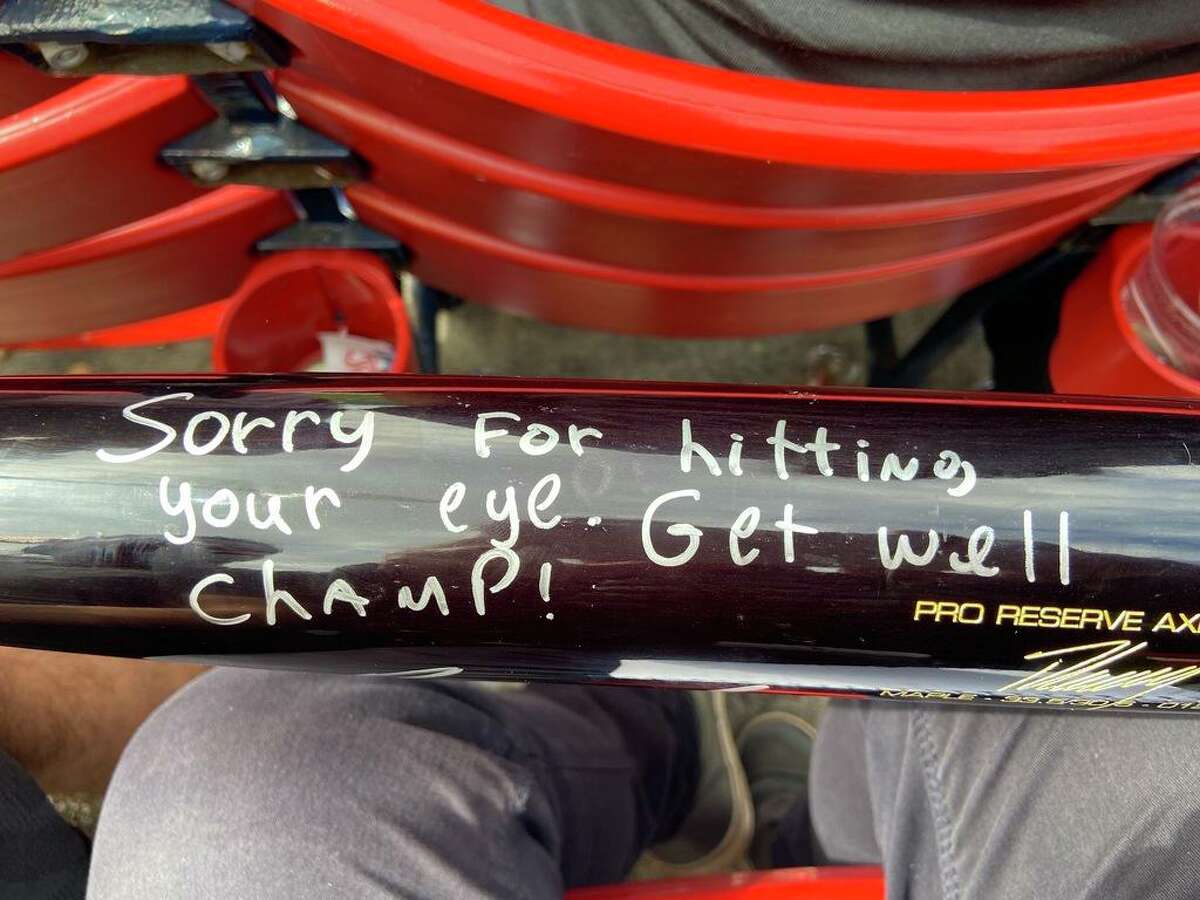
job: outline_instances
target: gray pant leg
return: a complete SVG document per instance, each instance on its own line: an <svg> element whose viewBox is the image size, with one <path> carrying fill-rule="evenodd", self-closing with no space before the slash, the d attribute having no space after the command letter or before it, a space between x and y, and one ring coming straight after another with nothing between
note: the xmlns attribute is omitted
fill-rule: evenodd
<svg viewBox="0 0 1200 900"><path fill-rule="evenodd" d="M674 711L687 708L654 692L607 688L554 687L500 695L463 684L218 669L186 687L148 720L122 757L100 819L88 893L93 898L366 897L558 897L566 884L620 880L670 809L682 803Z"/></svg>
<svg viewBox="0 0 1200 900"><path fill-rule="evenodd" d="M883 861L891 898L1021 898L1109 900L1194 897L1200 874L1200 805L1193 786L1200 773L1200 743L1196 739L1198 722L1184 717L962 709L876 703L832 705L816 747L811 808L818 837L828 852L849 851L853 862ZM872 837L879 855L870 860Z"/></svg>

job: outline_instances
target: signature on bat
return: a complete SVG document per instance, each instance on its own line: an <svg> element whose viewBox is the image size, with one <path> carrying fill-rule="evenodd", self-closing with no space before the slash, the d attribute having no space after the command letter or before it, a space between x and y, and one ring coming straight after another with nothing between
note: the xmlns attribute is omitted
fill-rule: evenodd
<svg viewBox="0 0 1200 900"><path fill-rule="evenodd" d="M1107 694L1124 689L1133 689L1133 693L1114 699L1111 703L1091 708L1119 705L1124 706L1160 688L1180 684L1200 675L1200 665L1112 671L1114 664L1139 656L1149 645L1144 641L1136 643L1128 639L1099 642L1031 653L1023 657L1029 661L1048 660L1048 664L1039 670L1003 686L1000 690L1018 692L1045 692L1087 694Z"/></svg>

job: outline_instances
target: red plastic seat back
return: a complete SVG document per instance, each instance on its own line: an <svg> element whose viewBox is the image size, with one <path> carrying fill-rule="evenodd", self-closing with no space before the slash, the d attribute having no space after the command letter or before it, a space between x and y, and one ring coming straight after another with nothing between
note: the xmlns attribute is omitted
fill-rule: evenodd
<svg viewBox="0 0 1200 900"><path fill-rule="evenodd" d="M10 212L0 219L0 260L54 247L136 221L197 197L201 190L158 161L159 148L210 120L214 113L183 77L146 78L103 76L75 82L67 89L0 121L0 206Z"/></svg>
<svg viewBox="0 0 1200 900"><path fill-rule="evenodd" d="M882 870L872 867L822 867L743 872L694 878L636 882L618 885L581 889L568 892L568 900L666 900L670 898L696 898L700 900L883 900L885 894Z"/></svg>
<svg viewBox="0 0 1200 900"><path fill-rule="evenodd" d="M481 0L263 0L241 4L289 39L298 52L277 82L305 120L356 148L372 166L371 183L349 191L364 221L411 243L419 276L466 297L567 324L674 334L748 334L849 323L949 297L1022 261L1153 173L1200 149L1200 77L1066 91L967 93L870 90L782 81L681 63L573 34L496 9Z"/></svg>
<svg viewBox="0 0 1200 900"><path fill-rule="evenodd" d="M230 295L252 264L254 242L295 221L295 214L283 194L256 188L235 186L208 193L186 204L90 238L0 264L0 344L52 339L180 310Z"/></svg>
<svg viewBox="0 0 1200 900"><path fill-rule="evenodd" d="M0 118L36 103L68 87L73 82L63 79L55 79L39 72L11 55L0 52Z"/></svg>

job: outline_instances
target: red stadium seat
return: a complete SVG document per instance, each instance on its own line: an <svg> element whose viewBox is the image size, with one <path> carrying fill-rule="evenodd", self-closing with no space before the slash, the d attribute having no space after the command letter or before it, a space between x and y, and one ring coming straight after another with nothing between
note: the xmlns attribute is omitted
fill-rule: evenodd
<svg viewBox="0 0 1200 900"><path fill-rule="evenodd" d="M1026 259L1154 173L1200 150L1200 75L1085 89L999 93L943 93L838 87L750 76L666 59L553 28L471 0L244 0L239 4L285 36L297 49L291 66L279 73L278 86L311 125L352 145L372 166L371 181L349 191L365 223L400 236L414 249L416 274L448 291L556 322L615 330L700 335L747 334L820 327L869 319L958 294Z"/></svg>
<svg viewBox="0 0 1200 900"><path fill-rule="evenodd" d="M184 77L147 78L103 76L69 83L70 87L0 120L0 206L9 211L0 222L0 261L77 240L150 216L198 196L199 189L158 161L158 151L164 144L198 127L215 115Z"/></svg>
<svg viewBox="0 0 1200 900"><path fill-rule="evenodd" d="M0 117L6 116L38 102L70 86L74 82L64 79L56 79L43 74L10 55L0 52Z"/></svg>
<svg viewBox="0 0 1200 900"><path fill-rule="evenodd" d="M61 247L0 263L0 338L5 343L42 341L181 310L227 296L234 291L251 265L254 242L296 220L288 199L278 192L232 185L148 218Z"/></svg>

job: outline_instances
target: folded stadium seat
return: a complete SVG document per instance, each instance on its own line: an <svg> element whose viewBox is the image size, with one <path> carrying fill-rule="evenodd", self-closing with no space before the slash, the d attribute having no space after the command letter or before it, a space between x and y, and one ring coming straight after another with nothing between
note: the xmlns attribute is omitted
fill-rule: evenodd
<svg viewBox="0 0 1200 900"><path fill-rule="evenodd" d="M472 0L364 0L351 6L326 0L239 0L239 4L286 37L297 51L276 82L307 123L354 146L372 167L371 181L348 189L363 222L398 236L414 250L414 272L425 281L454 294L560 323L632 332L717 336L809 329L867 320L953 296L1020 263L1148 178L1200 150L1200 75L1077 89L970 93L855 88L754 76L669 59L566 31Z"/></svg>
<svg viewBox="0 0 1200 900"><path fill-rule="evenodd" d="M63 89L0 120L0 206L12 212L0 221L0 261L74 241L147 217L197 197L202 191L157 160L161 146L199 127L215 114L185 77L135 77L99 76L77 81L66 81ZM48 80L30 68L37 79ZM4 74L12 64L6 59Z"/></svg>
<svg viewBox="0 0 1200 900"><path fill-rule="evenodd" d="M4 117L21 109L36 103L70 86L73 82L63 79L56 79L43 74L12 56L4 53L0 53L0 117Z"/></svg>
<svg viewBox="0 0 1200 900"><path fill-rule="evenodd" d="M243 186L228 186L136 222L58 247L0 263L0 343L13 344L57 338L168 313L221 299L234 291L251 266L255 242L295 221L296 215L285 195L275 191Z"/></svg>

